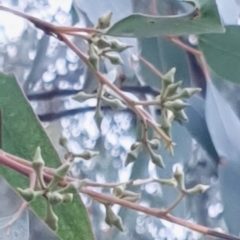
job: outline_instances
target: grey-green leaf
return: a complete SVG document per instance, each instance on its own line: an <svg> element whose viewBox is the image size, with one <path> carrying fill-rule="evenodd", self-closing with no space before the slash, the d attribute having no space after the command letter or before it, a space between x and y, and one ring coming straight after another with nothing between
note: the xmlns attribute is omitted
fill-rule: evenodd
<svg viewBox="0 0 240 240"><path fill-rule="evenodd" d="M119 21L112 26L106 33L106 34L114 36L146 38L147 37L155 37L161 35L173 35L196 34L218 32L224 32L224 28L221 23L218 11L215 0L195 0L196 4L190 4L194 5L190 11L182 14L177 15L163 16L155 16L143 14L133 14Z"/></svg>
<svg viewBox="0 0 240 240"><path fill-rule="evenodd" d="M37 146L41 147L43 159L44 159L47 166L55 168L60 165L60 160L50 141L34 113L31 107L20 88L14 76L0 73L0 107L3 113L3 150L20 157L27 159L32 159ZM81 200L79 195L75 191L73 202L68 205L57 206L55 211L59 218L59 226L57 234L61 237L62 240L73 239L86 239L93 240L94 238L86 209ZM24 189L29 187L29 182L27 178L21 174L4 166L0 166L0 174L10 183L13 188L19 187ZM32 202L31 203L31 208L40 218L44 218L45 210L45 202L43 198L39 198Z"/></svg>
<svg viewBox="0 0 240 240"><path fill-rule="evenodd" d="M215 33L211 34L203 34L199 36L199 46L204 55L205 59L206 59L207 63L214 72L223 79L231 81L236 83L240 83L240 66L239 68L240 62L240 26L227 26L225 34L219 34Z"/></svg>

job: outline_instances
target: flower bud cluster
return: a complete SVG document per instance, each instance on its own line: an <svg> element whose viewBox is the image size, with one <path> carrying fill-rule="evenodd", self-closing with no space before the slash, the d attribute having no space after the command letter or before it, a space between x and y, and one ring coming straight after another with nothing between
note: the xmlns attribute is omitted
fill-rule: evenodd
<svg viewBox="0 0 240 240"><path fill-rule="evenodd" d="M100 33L95 33L88 36L88 59L94 69L97 71L99 70L99 65L100 59L105 58L107 58L112 64L117 65L122 65L123 61L120 56L119 53L130 47L132 47L131 45L127 45L120 41L116 39L112 38L108 38L102 34ZM108 29L106 28L110 27L112 16L112 12L108 12L99 18L97 24L96 29L103 30Z"/></svg>
<svg viewBox="0 0 240 240"><path fill-rule="evenodd" d="M125 162L125 166L126 166L130 163L135 161L138 157L141 151L147 150L149 154L151 161L157 166L161 168L164 168L164 163L162 158L160 154L155 153L154 150L156 150L160 148L160 143L159 139L155 138L151 139L153 140L149 140L146 142L136 142L132 144L131 149L128 153Z"/></svg>
<svg viewBox="0 0 240 240"><path fill-rule="evenodd" d="M156 97L156 101L158 101L161 107L161 128L165 133L165 134L171 138L171 129L172 121L175 120L183 121L187 121L188 119L184 110L189 104L183 101L183 100L191 97L195 94L201 91L201 89L199 88L185 88L181 89L182 81L174 82L174 78L176 70L177 69L173 68L165 74L162 79L162 90L161 94Z"/></svg>
<svg viewBox="0 0 240 240"><path fill-rule="evenodd" d="M37 190L30 188L25 189L17 188L18 192L25 201L30 202L35 200L39 196L43 196L47 203L45 222L56 232L58 225L58 218L51 207L55 205L65 204L72 203L74 195L78 189L84 185L84 181L73 182L69 183L66 187L57 189L58 184L63 181L69 170L70 166L69 162L64 163L56 169L54 171L53 177L49 183L45 182L44 177L43 166L44 168L45 163L42 157L40 147L37 147L32 163L32 167L36 174L36 182L39 189ZM64 146L67 143L61 138L61 142ZM91 154L84 153L84 157L86 155L87 158L89 158Z"/></svg>

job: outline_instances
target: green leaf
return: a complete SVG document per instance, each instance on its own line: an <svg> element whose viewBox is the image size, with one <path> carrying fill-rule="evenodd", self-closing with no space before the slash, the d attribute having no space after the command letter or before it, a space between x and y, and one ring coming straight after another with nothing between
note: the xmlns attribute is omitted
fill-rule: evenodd
<svg viewBox="0 0 240 240"><path fill-rule="evenodd" d="M199 46L203 53L207 63L214 72L222 78L236 83L240 83L240 69L239 65L240 61L240 26L226 26L226 32L223 34L203 34L199 36Z"/></svg>
<svg viewBox="0 0 240 240"><path fill-rule="evenodd" d="M223 164L219 166L218 177L219 175L219 184L221 192L221 196L224 207L223 216L228 227L229 232L235 235L239 235L240 227L239 222L235 220L238 219L240 215L240 206L239 202L240 196L240 183L239 179L240 165L240 143L239 139L240 133L240 121L231 107L221 95L212 83L208 80L207 84L206 107L206 112L205 110L207 124L210 134L218 155L224 159Z"/></svg>
<svg viewBox="0 0 240 240"><path fill-rule="evenodd" d="M195 96L194 96L188 100L189 105L186 109L185 111L188 117L189 121L185 122L181 124L186 127L187 130L192 136L202 147L209 155L215 162L217 165L219 162L219 158L213 143L206 123L205 116L205 100L199 97Z"/></svg>
<svg viewBox="0 0 240 240"><path fill-rule="evenodd" d="M37 146L41 147L43 157L48 167L56 167L60 165L60 160L49 139L40 124L19 86L14 76L0 73L0 107L3 113L3 150L10 153L28 160L32 159ZM67 205L56 206L54 209L59 218L59 229L57 233L63 240L82 239L86 239L93 240L94 238L88 216L85 208L78 194L76 192L73 202ZM19 187L26 188L30 185L28 179L19 173L3 166L0 166L0 174L10 183L13 188ZM45 212L45 201L41 198L37 198L31 205L32 210L43 219Z"/></svg>
<svg viewBox="0 0 240 240"><path fill-rule="evenodd" d="M192 1L187 1L193 6L191 11L183 14L166 16L155 16L143 14L133 14L119 21L112 26L106 33L108 35L126 37L139 37L137 38L155 37L161 35L175 35L196 34L218 32L224 32L224 28L221 23L218 11L215 0L196 0Z"/></svg>

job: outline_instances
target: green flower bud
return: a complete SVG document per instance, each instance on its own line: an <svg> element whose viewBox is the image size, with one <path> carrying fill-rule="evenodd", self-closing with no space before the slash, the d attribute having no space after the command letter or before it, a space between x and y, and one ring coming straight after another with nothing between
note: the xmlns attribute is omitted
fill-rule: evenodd
<svg viewBox="0 0 240 240"><path fill-rule="evenodd" d="M119 229L120 231L124 231L123 222L122 224L122 219L113 212L110 205L109 204L105 204L106 212L106 216L105 221L109 226L113 226L113 225Z"/></svg>
<svg viewBox="0 0 240 240"><path fill-rule="evenodd" d="M164 92L167 86L172 83L174 82L174 77L176 70L176 68L173 68L171 69L163 76L162 81L162 91Z"/></svg>
<svg viewBox="0 0 240 240"><path fill-rule="evenodd" d="M64 148L65 148L67 152L69 152L68 145L67 147L68 142L67 138L66 138L62 136L59 138L59 145L60 145Z"/></svg>
<svg viewBox="0 0 240 240"><path fill-rule="evenodd" d="M123 190L122 193L121 198L130 197L139 197L140 199L140 194L127 190Z"/></svg>
<svg viewBox="0 0 240 240"><path fill-rule="evenodd" d="M54 191L56 192L48 192L47 195L48 202L52 205L58 205L62 203L63 202L63 198L62 194L59 194L61 193Z"/></svg>
<svg viewBox="0 0 240 240"><path fill-rule="evenodd" d="M123 187L119 186L115 187L113 189L113 195L117 197L121 197L123 192Z"/></svg>
<svg viewBox="0 0 240 240"><path fill-rule="evenodd" d="M25 189L17 188L17 190L21 196L25 201L29 202L35 199L37 195L37 194L33 189L29 188Z"/></svg>
<svg viewBox="0 0 240 240"><path fill-rule="evenodd" d="M160 147L160 143L159 139L155 138L149 141L148 142L152 149L155 150L159 149Z"/></svg>
<svg viewBox="0 0 240 240"><path fill-rule="evenodd" d="M82 158L86 160L88 160L98 155L100 153L97 151L92 151L88 150L86 151L85 151L80 154L73 154L74 157L78 157Z"/></svg>
<svg viewBox="0 0 240 240"><path fill-rule="evenodd" d="M149 147L149 151L152 163L153 163L157 166L161 168L165 168L165 166L162 158L161 155L157 154L152 151L151 147Z"/></svg>
<svg viewBox="0 0 240 240"><path fill-rule="evenodd" d="M177 182L175 178L171 178L169 179L154 179L154 180L162 185L164 185L172 187L177 187L178 183L177 185Z"/></svg>
<svg viewBox="0 0 240 240"><path fill-rule="evenodd" d="M132 45L127 45L116 39L111 40L109 41L111 49L114 51L119 52L121 52L126 49L132 47Z"/></svg>
<svg viewBox="0 0 240 240"><path fill-rule="evenodd" d="M166 129L171 127L171 123L169 118L167 116L167 110L163 108L161 112L161 128L165 128Z"/></svg>
<svg viewBox="0 0 240 240"><path fill-rule="evenodd" d="M135 203L135 202L139 201L140 197L140 194L139 194L135 196L129 196L121 197L122 200L123 198L123 200Z"/></svg>
<svg viewBox="0 0 240 240"><path fill-rule="evenodd" d="M178 184L178 186L181 191L185 191L184 175L184 172L178 167L177 166L174 172L173 176L176 180Z"/></svg>
<svg viewBox="0 0 240 240"><path fill-rule="evenodd" d="M112 64L117 65L122 65L124 64L123 61L119 55L115 53L105 53L104 56L109 59Z"/></svg>
<svg viewBox="0 0 240 240"><path fill-rule="evenodd" d="M94 98L98 95L94 94L88 94L84 92L80 91L82 92L77 93L76 95L72 96L72 99L79 102L83 102L89 99Z"/></svg>
<svg viewBox="0 0 240 240"><path fill-rule="evenodd" d="M125 163L125 167L130 163L135 161L137 158L141 150L141 145L140 145L133 150L129 152L128 153Z"/></svg>
<svg viewBox="0 0 240 240"><path fill-rule="evenodd" d="M105 29L109 27L111 22L112 16L112 12L107 12L109 13L106 13L98 19L97 29Z"/></svg>
<svg viewBox="0 0 240 240"><path fill-rule="evenodd" d="M67 174L71 165L69 162L66 162L64 163L59 167L55 170L55 174L54 175L58 177L62 180L64 179L64 178Z"/></svg>
<svg viewBox="0 0 240 240"><path fill-rule="evenodd" d="M50 190L56 186L57 184L63 180L64 180L64 179L68 172L70 167L70 163L68 162L66 162L61 165L61 166L56 169L54 175L52 179L49 183L46 188L49 190Z"/></svg>
<svg viewBox="0 0 240 240"><path fill-rule="evenodd" d="M95 39L93 39L93 41L95 44L99 49L103 49L106 48L111 47L111 43L106 39L102 36L98 37L95 37Z"/></svg>
<svg viewBox="0 0 240 240"><path fill-rule="evenodd" d="M37 168L42 167L46 164L45 163L41 155L41 148L39 147L37 147L35 153L34 158L33 156L32 166L33 168Z"/></svg>
<svg viewBox="0 0 240 240"><path fill-rule="evenodd" d="M71 193L67 193L62 195L63 197L63 202L64 204L68 204L72 202L73 200L73 194Z"/></svg>
<svg viewBox="0 0 240 240"><path fill-rule="evenodd" d="M45 222L53 231L57 231L58 227L58 217L53 211L51 204L47 202L47 206L46 213Z"/></svg>
<svg viewBox="0 0 240 240"><path fill-rule="evenodd" d="M42 171L43 167L45 164L45 163L41 155L41 151L40 147L37 147L35 153L34 158L33 156L32 167L33 168L36 174L37 180L41 188L45 188L46 187L43 177Z"/></svg>
<svg viewBox="0 0 240 240"><path fill-rule="evenodd" d="M185 190L185 193L190 194L200 194L204 193L208 188L209 190L209 186L207 185L199 184L197 185L192 188Z"/></svg>
<svg viewBox="0 0 240 240"><path fill-rule="evenodd" d="M94 115L94 119L99 130L100 132L101 130L101 125L103 117L103 115L101 109L97 110L97 108Z"/></svg>
<svg viewBox="0 0 240 240"><path fill-rule="evenodd" d="M99 57L96 51L98 51L95 48L94 44L92 43L89 44L88 55L89 56L88 60L96 71L100 70L99 69Z"/></svg>
<svg viewBox="0 0 240 240"><path fill-rule="evenodd" d="M168 85L163 93L162 99L166 99L164 98L169 97L176 93L178 89L182 84L182 81L177 81L179 82L173 83Z"/></svg>
<svg viewBox="0 0 240 240"><path fill-rule="evenodd" d="M103 97L102 100L114 110L119 110L126 109L127 107L121 100L117 98L111 99L110 99Z"/></svg>
<svg viewBox="0 0 240 240"><path fill-rule="evenodd" d="M179 94L179 98L189 98L195 94L200 92L201 90L201 88L184 88L186 89L182 89L179 93L178 96Z"/></svg>
<svg viewBox="0 0 240 240"><path fill-rule="evenodd" d="M163 104L163 106L170 110L174 112L179 111L187 107L188 105L189 107L189 104L184 102L180 99L179 99L172 101L168 101Z"/></svg>
<svg viewBox="0 0 240 240"><path fill-rule="evenodd" d="M182 121L188 121L188 118L185 112L183 111L185 110L182 110L174 112L174 119L176 119Z"/></svg>
<svg viewBox="0 0 240 240"><path fill-rule="evenodd" d="M132 144L130 149L133 150L140 146L142 144L140 142L136 142Z"/></svg>

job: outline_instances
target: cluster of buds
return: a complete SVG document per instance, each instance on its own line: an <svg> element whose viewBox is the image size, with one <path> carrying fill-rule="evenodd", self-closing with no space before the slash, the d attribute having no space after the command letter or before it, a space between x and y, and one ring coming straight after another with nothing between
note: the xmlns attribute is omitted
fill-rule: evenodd
<svg viewBox="0 0 240 240"><path fill-rule="evenodd" d="M88 54L89 58L88 59L94 69L97 71L99 70L99 62L101 58L107 58L113 65L123 64L123 61L119 55L119 53L132 46L124 44L124 43L116 39L111 39L104 36L100 33L94 33L89 36L88 43ZM107 29L110 26L112 17L112 12L108 12L99 18L97 24L96 29L103 30Z"/></svg>
<svg viewBox="0 0 240 240"><path fill-rule="evenodd" d="M138 157L141 151L143 151L147 150L149 154L151 161L157 166L161 168L164 168L164 163L162 158L160 154L155 153L154 150L156 150L160 148L160 143L159 139L155 138L151 139L153 140L147 140L147 142L136 142L132 144L130 151L129 151L125 162L125 166L126 166L130 163L135 161Z"/></svg>
<svg viewBox="0 0 240 240"><path fill-rule="evenodd" d="M77 188L78 190L82 183L75 182L69 183L66 187L57 189L58 184L65 179L70 167L70 163L66 162L61 165L61 166L54 170L54 174L50 182L45 182L44 177L43 169L45 164L45 162L42 157L40 147L37 147L32 163L32 167L36 174L36 181L38 188L37 190L31 188L23 189L19 188L17 189L19 193L25 201L30 202L35 200L37 196L42 196L46 200L47 204L45 220L49 227L55 231L57 230L58 226L58 217L54 212L52 206L56 205L72 203L74 194Z"/></svg>
<svg viewBox="0 0 240 240"><path fill-rule="evenodd" d="M163 76L162 83L161 94L157 96L156 97L155 99L161 107L161 128L166 134L168 136L171 138L171 124L173 120L185 121L189 120L188 119L184 111L184 110L188 105L187 103L182 100L186 99L201 91L201 89L199 88L185 88L181 89L182 81L174 82L174 77L176 70L177 69L173 68Z"/></svg>
<svg viewBox="0 0 240 240"><path fill-rule="evenodd" d="M105 221L108 225L112 227L113 226L117 227L120 231L124 231L124 228L121 217L114 213L112 209L112 205L108 203L104 203L104 205L106 209L106 216ZM113 196L118 197L116 198L122 199L126 201L133 202L137 202L140 198L140 194L127 190L125 190L125 186L118 186L113 188Z"/></svg>

